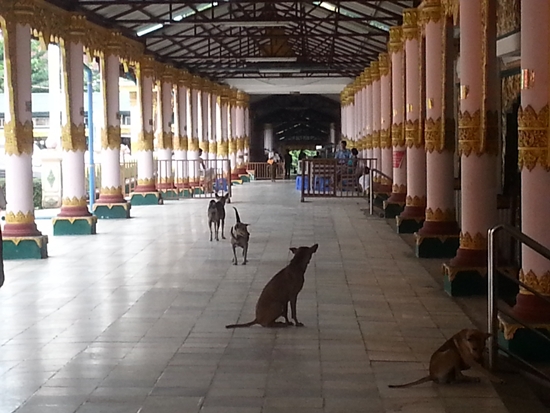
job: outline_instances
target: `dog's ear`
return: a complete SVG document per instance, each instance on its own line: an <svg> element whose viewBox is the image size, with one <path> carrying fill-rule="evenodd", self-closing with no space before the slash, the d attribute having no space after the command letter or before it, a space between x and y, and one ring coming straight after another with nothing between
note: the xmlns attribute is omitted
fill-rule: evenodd
<svg viewBox="0 0 550 413"><path fill-rule="evenodd" d="M318 244L314 244L311 248L310 246L310 251L311 249L313 254L314 253L316 252L318 248Z"/></svg>
<svg viewBox="0 0 550 413"><path fill-rule="evenodd" d="M289 248L289 249L293 254L297 254L295 253L299 250L297 248L293 247Z"/></svg>

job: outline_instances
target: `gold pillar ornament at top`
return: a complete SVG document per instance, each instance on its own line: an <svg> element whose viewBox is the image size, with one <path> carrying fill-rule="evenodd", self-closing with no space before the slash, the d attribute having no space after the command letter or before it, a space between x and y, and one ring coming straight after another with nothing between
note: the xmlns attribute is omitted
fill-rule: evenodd
<svg viewBox="0 0 550 413"><path fill-rule="evenodd" d="M107 127L102 129L101 134L101 139L102 149L109 149L113 150L120 149L121 141L121 127L118 125L110 125Z"/></svg>
<svg viewBox="0 0 550 413"><path fill-rule="evenodd" d="M459 111L458 116L458 128L459 154L468 157L472 153L479 155L486 153L496 155L498 150L498 113L494 112L487 112L485 118L485 132L482 131L483 128L481 116L481 111L477 110L472 116L468 111Z"/></svg>
<svg viewBox="0 0 550 413"><path fill-rule="evenodd" d="M487 237L479 232L478 232L472 236L469 232L460 232L460 245L461 249L465 249L474 250L478 251L487 250Z"/></svg>
<svg viewBox="0 0 550 413"><path fill-rule="evenodd" d="M412 40L418 39L420 31L419 30L419 13L418 9L414 8L403 9L403 24L402 29L403 37L403 41L407 40L411 41Z"/></svg>
<svg viewBox="0 0 550 413"><path fill-rule="evenodd" d="M378 64L379 72L380 77L387 76L390 74L390 69L391 65L388 53L380 53L379 56Z"/></svg>
<svg viewBox="0 0 550 413"><path fill-rule="evenodd" d="M420 148L424 145L422 133L420 126L420 121L421 120L417 119L413 121L408 119L405 123L405 143L408 148Z"/></svg>
<svg viewBox="0 0 550 413"><path fill-rule="evenodd" d="M451 222L456 220L456 213L454 208L449 208L444 210L444 211L439 208L437 208L434 212L431 208L427 208L426 211L426 218L425 216L426 221L443 222Z"/></svg>
<svg viewBox="0 0 550 413"><path fill-rule="evenodd" d="M5 147L5 153L8 155L14 155L19 156L23 154L32 155L33 151L33 145L34 141L33 134L33 126L31 121L27 121L23 124L14 120L11 120L4 125Z"/></svg>
<svg viewBox="0 0 550 413"><path fill-rule="evenodd" d="M156 145L158 149L172 149L173 134L169 131L167 132L163 131L159 133L158 133L156 137Z"/></svg>
<svg viewBox="0 0 550 413"><path fill-rule="evenodd" d="M395 147L401 147L405 146L406 141L405 143L404 125L401 121L399 124L393 124L391 128L391 136L392 146Z"/></svg>
<svg viewBox="0 0 550 413"><path fill-rule="evenodd" d="M550 140L548 136L550 132L549 125L549 107L547 103L538 113L529 104L525 109L520 105L518 112L518 161L520 169L527 168L530 172L538 165L542 167L547 171L550 171Z"/></svg>
<svg viewBox="0 0 550 413"><path fill-rule="evenodd" d="M400 26L394 26L389 28L389 34L388 51L391 55L391 53L396 53L402 51L403 45L403 28Z"/></svg>
<svg viewBox="0 0 550 413"><path fill-rule="evenodd" d="M431 22L434 23L438 23L441 19L443 15L443 10L441 0L424 0L421 6L420 11L420 24L423 26Z"/></svg>
<svg viewBox="0 0 550 413"><path fill-rule="evenodd" d="M80 151L84 152L87 150L85 124L76 125L73 123L67 123L62 127L61 138L62 149L66 151Z"/></svg>

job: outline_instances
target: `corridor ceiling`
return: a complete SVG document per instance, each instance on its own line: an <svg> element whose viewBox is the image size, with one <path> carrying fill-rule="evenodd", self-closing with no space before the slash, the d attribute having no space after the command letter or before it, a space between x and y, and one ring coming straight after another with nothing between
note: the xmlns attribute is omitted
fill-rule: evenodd
<svg viewBox="0 0 550 413"><path fill-rule="evenodd" d="M223 81L230 78L237 79L332 77L351 78L356 76L386 48L389 27L402 23L402 9L418 6L419 0L385 1L305 1L297 2L234 0L221 0L216 2L165 0L47 0L67 10L85 13L91 20L106 27L119 29L126 35L144 43L148 51L162 61L217 81Z"/></svg>

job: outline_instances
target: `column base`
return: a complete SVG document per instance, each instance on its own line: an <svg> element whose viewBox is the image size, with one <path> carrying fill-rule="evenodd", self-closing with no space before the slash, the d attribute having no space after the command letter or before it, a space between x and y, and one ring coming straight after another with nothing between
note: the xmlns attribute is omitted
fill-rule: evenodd
<svg viewBox="0 0 550 413"><path fill-rule="evenodd" d="M402 212L404 207L404 203L396 202L391 201L391 196L390 198L384 201L383 202L384 218L394 218L396 217Z"/></svg>
<svg viewBox="0 0 550 413"><path fill-rule="evenodd" d="M178 197L181 198L191 198L193 195L193 189L191 188L179 188L178 193Z"/></svg>
<svg viewBox="0 0 550 413"><path fill-rule="evenodd" d="M239 175L239 179L244 183L250 182L250 178L248 174L244 173L246 174L243 174Z"/></svg>
<svg viewBox="0 0 550 413"><path fill-rule="evenodd" d="M459 234L453 235L420 235L417 231L415 234L415 253L418 258L449 258L454 257L459 246Z"/></svg>
<svg viewBox="0 0 550 413"><path fill-rule="evenodd" d="M53 225L53 235L91 235L96 234L97 217L91 215L84 217L81 216L77 217L64 217L59 216L52 219Z"/></svg>
<svg viewBox="0 0 550 413"><path fill-rule="evenodd" d="M7 237L3 237L3 259L7 260L24 259L43 259L48 257L47 245L48 241L48 236L42 235L36 236Z"/></svg>
<svg viewBox="0 0 550 413"><path fill-rule="evenodd" d="M122 203L112 203L108 204L98 203L94 204L93 209L93 214L100 219L126 219L130 218L130 214L131 204L127 202Z"/></svg>
<svg viewBox="0 0 550 413"><path fill-rule="evenodd" d="M504 314L498 314L500 329L498 339L500 345L515 355L528 361L537 362L550 362L550 343L533 332L505 316ZM550 338L550 323L544 324L536 324L531 326L539 332Z"/></svg>
<svg viewBox="0 0 550 413"><path fill-rule="evenodd" d="M238 178L233 178L232 176L231 181L231 185L242 185L243 183L243 181L237 177Z"/></svg>
<svg viewBox="0 0 550 413"><path fill-rule="evenodd" d="M134 192L130 193L130 201L129 201L131 205L158 205L162 204L162 198L161 194L157 191L151 192Z"/></svg>
<svg viewBox="0 0 550 413"><path fill-rule="evenodd" d="M179 192L176 188L172 188L166 189L159 188L159 191L163 200L175 200L179 199Z"/></svg>
<svg viewBox="0 0 550 413"><path fill-rule="evenodd" d="M424 218L402 218L402 215L400 215L395 217L396 221L396 229L397 233L402 234L406 234L404 233L411 234L416 232L422 227L424 222Z"/></svg>

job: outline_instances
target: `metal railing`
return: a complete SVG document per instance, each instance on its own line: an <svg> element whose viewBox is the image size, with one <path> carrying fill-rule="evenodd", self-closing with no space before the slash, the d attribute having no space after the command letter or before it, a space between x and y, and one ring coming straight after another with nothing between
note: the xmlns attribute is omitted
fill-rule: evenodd
<svg viewBox="0 0 550 413"><path fill-rule="evenodd" d="M247 171L254 171L254 180L267 180L272 178L272 165L266 162L247 162L246 167ZM276 179L284 179L285 168L284 170L285 165L283 161L276 164Z"/></svg>
<svg viewBox="0 0 550 413"><path fill-rule="evenodd" d="M506 232L514 239L527 246L545 258L550 260L550 250L515 228L508 225L500 224L488 230L488 332L490 333L488 350L489 350L489 368L494 370L497 366L498 351L500 350L549 381L550 381L550 376L523 359L504 348L498 346L498 318L499 312L545 340L550 344L550 338L533 327L512 314L503 306L499 306L497 294L498 294L498 278L495 273L496 266L495 265L495 237L498 232ZM505 273L501 273L500 275L513 282L546 303L550 303L550 299L517 279Z"/></svg>

